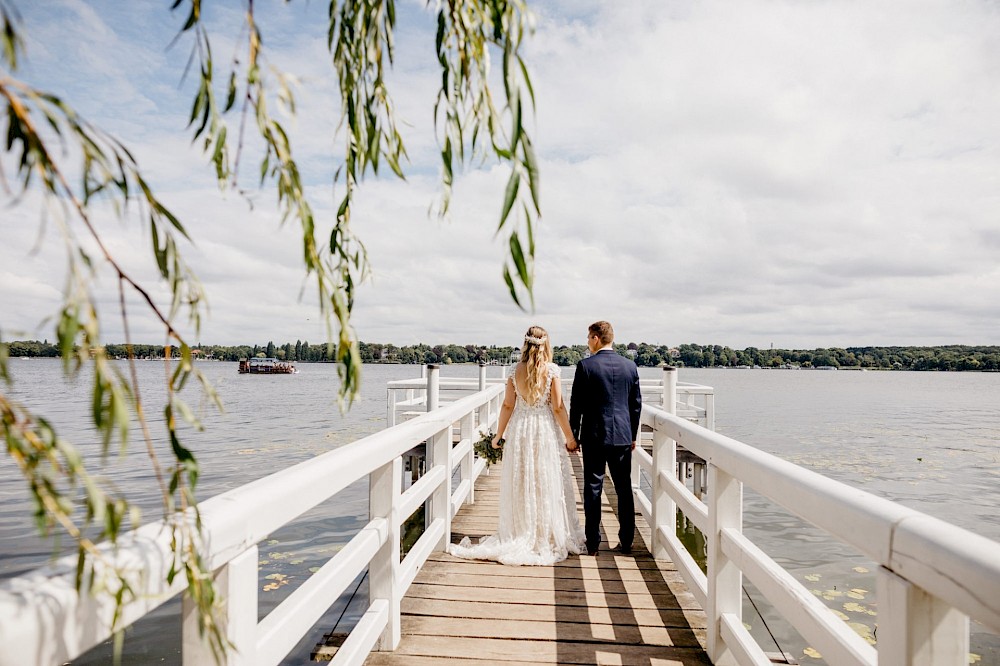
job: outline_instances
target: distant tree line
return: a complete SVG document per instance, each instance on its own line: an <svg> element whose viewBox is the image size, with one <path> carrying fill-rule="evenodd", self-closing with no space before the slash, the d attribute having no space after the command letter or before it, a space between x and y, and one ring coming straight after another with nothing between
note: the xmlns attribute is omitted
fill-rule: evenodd
<svg viewBox="0 0 1000 666"><path fill-rule="evenodd" d="M872 347L820 348L809 350L763 349L750 347L740 350L718 345L681 344L677 347L639 343L615 345L617 353L633 359L639 367L656 367L664 364L696 368L719 367L803 368L820 367L931 371L1000 371L1000 346ZM435 345L420 344L403 346L361 342L360 351L363 362L413 364L436 363L509 363L512 358L516 359L519 349L511 346L456 345ZM198 345L193 353L202 358L223 361L237 361L244 358L268 357L297 362L331 362L336 357L327 345L298 340L278 345L272 343L234 346ZM10 357L60 357L59 347L46 341L16 341L5 343ZM573 366L587 354L586 345L553 347L554 362L561 366ZM137 358L162 359L165 353L164 345L132 345L132 355ZM127 358L130 354L125 344L106 345L107 354L113 358Z"/></svg>
<svg viewBox="0 0 1000 666"><path fill-rule="evenodd" d="M931 371L1000 371L1000 346L969 346L959 345L924 347L871 347L819 348L810 350L760 349L753 347L737 350L717 345L682 344L677 348L678 354L674 364L690 367L725 367L756 366L768 368L793 367L823 367ZM637 364L643 365L637 357Z"/></svg>

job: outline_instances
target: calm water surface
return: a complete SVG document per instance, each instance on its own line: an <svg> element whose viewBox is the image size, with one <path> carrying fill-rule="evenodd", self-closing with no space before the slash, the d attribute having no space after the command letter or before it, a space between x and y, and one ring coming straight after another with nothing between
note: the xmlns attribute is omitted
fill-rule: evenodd
<svg viewBox="0 0 1000 666"><path fill-rule="evenodd" d="M1000 390L1000 374L944 373L706 370L680 369L679 381L706 384L716 388L716 430L853 486L892 499L1000 542L1000 413L995 406ZM198 497L206 498L348 443L385 427L386 381L420 376L420 366L365 366L361 396L346 416L336 408L336 369L330 365L301 364L298 376L238 376L235 363L205 363L201 366L217 388L227 411L215 416L193 388L187 391L187 400L207 416L205 432L187 432L184 441L196 452L203 471ZM746 492L745 529L752 539L848 620L862 634L875 628L874 565L750 491ZM367 483L361 481L260 544L260 615L264 616L367 522ZM87 425L89 379L63 380L59 361L12 359L13 395L50 418L63 436L78 444L94 461L100 458L99 446ZM0 578L20 574L47 560L54 545L35 536L29 500L18 471L6 456L0 459ZM125 663L179 663L179 601L168 603L127 631ZM135 431L126 462L111 453L102 472L108 483L143 496L146 519L157 518L155 478L137 460L146 453ZM759 592L746 585L781 648L805 663L823 663L803 653L808 646L764 606ZM163 362L139 362L138 366L148 413L162 412ZM284 662L304 663L322 633L337 623L347 599L336 604ZM1000 639L973 626L973 651L984 665L1000 666ZM774 649L761 619L747 601L743 617L766 650ZM106 663L107 646L93 650L75 663ZM476 376L475 366L444 366L445 376ZM362 610L359 603L349 605L339 630L354 623ZM642 369L644 377L660 377L660 370ZM366 599L366 586L362 582L357 595ZM154 418L154 436L162 431Z"/></svg>

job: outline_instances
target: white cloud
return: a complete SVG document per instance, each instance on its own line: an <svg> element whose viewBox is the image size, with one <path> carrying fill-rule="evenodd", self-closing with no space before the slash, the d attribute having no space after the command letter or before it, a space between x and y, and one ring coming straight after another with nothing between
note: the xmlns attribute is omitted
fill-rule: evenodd
<svg viewBox="0 0 1000 666"><path fill-rule="evenodd" d="M419 341L509 343L535 320L548 327L556 343L578 343L587 324L598 317L612 320L624 340L794 347L864 344L1000 343L1000 283L995 259L1000 240L995 210L1000 209L1000 44L995 39L1000 18L985 4L925 0L904 10L891 2L639 2L623 7L603 2L553 2L538 6L537 31L526 52L539 104L533 133L541 159L543 220L538 231L537 312L525 315L512 306L500 277L503 239L493 239L507 169L490 164L457 178L453 220L442 224L426 214L438 191L438 157L431 110L439 83L433 51L434 20L420 1L401 5L397 63L390 79L411 158L410 180L371 179L360 189L353 225L369 247L375 278L359 290L354 324L362 338L400 344ZM23 6L34 35L30 75L74 91L72 98L128 142L197 239L189 258L204 279L212 309L201 339L226 343L320 339L314 289L303 277L294 222L279 231L272 192L256 193L254 211L236 194L211 191L211 172L184 128L192 83L178 84L187 46L164 51L180 19L159 8L63 1L66 19ZM300 116L288 125L322 224L328 225L336 206L328 184L341 149L334 136L340 110L322 26L324 6L295 5L261 15L269 61L298 75ZM48 303L63 285L57 248L29 258L38 216L29 199L0 220L0 303L3 331L30 329L40 317L32 299ZM148 240L116 231L116 244L137 271ZM233 51L234 35L220 31L216 60L225 63ZM259 159L248 142L244 168L252 184ZM232 16L219 8L212 25L223 26ZM143 335L157 334L151 323L139 327Z"/></svg>

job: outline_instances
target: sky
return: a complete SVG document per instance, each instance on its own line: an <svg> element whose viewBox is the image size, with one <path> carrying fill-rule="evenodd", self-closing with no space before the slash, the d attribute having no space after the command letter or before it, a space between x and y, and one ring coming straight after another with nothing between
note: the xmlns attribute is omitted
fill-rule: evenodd
<svg viewBox="0 0 1000 666"><path fill-rule="evenodd" d="M529 324L546 326L555 344L584 344L587 324L602 318L613 322L619 342L688 343L785 348L1000 343L1000 5L990 0L842 1L838 0L646 1L615 3L585 0L534 1L535 30L523 49L538 102L527 122L540 159L542 217L537 237L535 311L523 313L511 301L501 277L504 242L494 236L509 168L492 161L470 165L456 179L452 216L445 222L427 213L440 193L440 164L432 111L440 78L434 54L435 11L421 0L398 0L397 60L389 79L408 151L407 180L368 177L357 193L352 227L367 245L374 274L359 290L352 324L364 342L517 345ZM301 241L294 222L281 226L273 190L256 188L257 153L244 156L246 197L217 189L210 165L186 127L195 81L182 76L191 44L185 37L170 46L185 16L169 10L170 1L13 0L22 15L28 55L17 75L35 86L60 93L86 117L128 145L168 206L185 222L195 242L183 249L206 289L210 309L194 342L224 344L325 340L315 296L301 266ZM325 40L326 2L256 3L268 63L297 77L298 114L287 122L313 205L328 230L339 195L329 184L343 149L337 133L340 103ZM66 280L64 243L35 193L15 200L0 189L0 334L5 339L54 339L54 322ZM149 237L134 218L120 220L100 209L94 214L114 253L164 301L166 293L149 264ZM224 65L235 51L241 2L206 4L216 60ZM116 286L105 266L99 266L93 292L101 307L105 341L122 341ZM132 303L131 330L135 342L161 343L163 332Z"/></svg>

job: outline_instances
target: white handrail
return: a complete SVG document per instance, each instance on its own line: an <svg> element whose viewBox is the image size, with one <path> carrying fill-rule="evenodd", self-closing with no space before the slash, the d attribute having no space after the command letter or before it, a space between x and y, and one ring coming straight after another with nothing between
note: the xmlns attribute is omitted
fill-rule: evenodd
<svg viewBox="0 0 1000 666"><path fill-rule="evenodd" d="M228 655L228 664L273 664L281 660L315 622L317 609L326 610L355 576L371 564L372 604L336 661L360 664L376 640L389 650L398 642L398 601L429 554L443 546L443 538L450 533L452 481L451 434L454 422L463 423L463 439L473 438L472 427L487 428L496 422L503 385L489 385L486 389L401 424L202 502L202 554L217 579L230 582L216 588L225 603L241 605L226 611L225 634L238 648ZM18 645L18 651L0 650L0 666L63 663L109 637L114 608L110 595L77 595L74 585L76 556L69 556L29 574L0 583L0 646ZM373 517L368 526L309 580L258 624L256 618L256 544L284 525L366 476L372 477L371 487L385 494L372 498ZM182 591L187 586L182 575L168 585L165 577L171 565L170 530L162 523L153 523L125 535L116 551L103 547L105 554L127 569L136 598L126 604L121 625L125 627ZM399 510L419 507L413 494L401 493L401 456L425 440L444 444L446 454L435 460L426 477L438 484L411 487L422 496L434 498L443 493L448 510L434 515L430 526L400 564L399 559L399 523L409 516ZM184 663L197 663L210 652L190 630L198 626L189 607L185 607ZM475 475L484 467L471 461L462 467ZM239 592L248 579L253 594ZM388 484L375 482L388 469ZM239 561L239 574L229 568ZM395 554L385 561L383 551ZM464 454L473 459L471 446ZM250 616L254 627L244 626ZM379 598L379 589L390 598Z"/></svg>
<svg viewBox="0 0 1000 666"><path fill-rule="evenodd" d="M746 576L769 601L831 664L946 664L952 666L967 663L969 616L995 631L1000 631L1000 544L930 516L828 478L710 430L656 406L644 404L641 422L653 431L654 450L650 476L654 519L652 551L673 558L683 578L707 611L709 656L716 663L758 664L762 653L742 624L739 599L742 576ZM742 534L741 503L744 484L878 563L879 642L877 651L860 638L792 576ZM702 503L674 478L677 443L706 461L709 475L709 502ZM675 535L674 506L682 510L704 534L709 547L708 574L703 575ZM665 395L662 405L684 407Z"/></svg>

